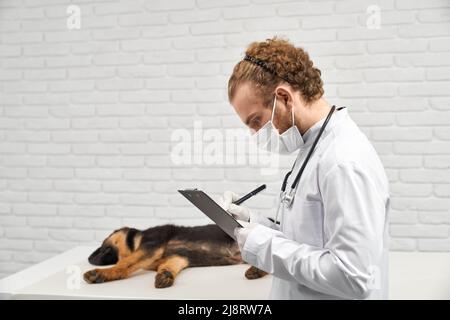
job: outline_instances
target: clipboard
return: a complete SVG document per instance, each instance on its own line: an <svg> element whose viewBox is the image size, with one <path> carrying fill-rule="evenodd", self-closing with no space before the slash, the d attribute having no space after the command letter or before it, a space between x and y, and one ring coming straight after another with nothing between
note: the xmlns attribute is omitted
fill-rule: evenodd
<svg viewBox="0 0 450 320"><path fill-rule="evenodd" d="M200 190L196 189L186 189L184 190L178 190L181 194L193 204L201 211L212 220L226 233L235 240L234 231L235 227L244 227L218 204L212 199L204 192Z"/></svg>

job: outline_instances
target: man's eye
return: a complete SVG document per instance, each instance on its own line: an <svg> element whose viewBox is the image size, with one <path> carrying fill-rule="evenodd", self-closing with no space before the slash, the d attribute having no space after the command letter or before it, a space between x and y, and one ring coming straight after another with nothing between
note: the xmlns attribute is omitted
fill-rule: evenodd
<svg viewBox="0 0 450 320"><path fill-rule="evenodd" d="M253 118L251 122L252 126L259 126L260 124L260 119L258 118Z"/></svg>

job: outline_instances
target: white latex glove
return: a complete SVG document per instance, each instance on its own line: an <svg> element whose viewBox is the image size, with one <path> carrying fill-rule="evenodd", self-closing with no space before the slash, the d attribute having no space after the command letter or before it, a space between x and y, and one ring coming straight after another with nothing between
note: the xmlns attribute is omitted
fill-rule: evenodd
<svg viewBox="0 0 450 320"><path fill-rule="evenodd" d="M226 211L234 217L235 219L247 222L250 220L250 216L251 212L248 208L238 205L233 204L232 202L238 200L239 196L235 193L231 191L225 191L223 195L220 199L219 201L219 205Z"/></svg>
<svg viewBox="0 0 450 320"><path fill-rule="evenodd" d="M236 227L234 230L234 234L237 240L237 241L240 251L242 251L249 234L257 225L256 223L239 222L243 225L242 229L241 227Z"/></svg>

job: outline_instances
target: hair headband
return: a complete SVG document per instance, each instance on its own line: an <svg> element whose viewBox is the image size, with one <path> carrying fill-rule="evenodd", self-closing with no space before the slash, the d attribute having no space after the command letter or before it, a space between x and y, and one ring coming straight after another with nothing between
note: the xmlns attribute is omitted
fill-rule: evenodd
<svg viewBox="0 0 450 320"><path fill-rule="evenodd" d="M248 61L258 66L259 66L265 70L278 77L289 83L290 81L285 77L283 77L277 74L277 72L272 68L264 61L250 55L246 54L244 58L242 59Z"/></svg>

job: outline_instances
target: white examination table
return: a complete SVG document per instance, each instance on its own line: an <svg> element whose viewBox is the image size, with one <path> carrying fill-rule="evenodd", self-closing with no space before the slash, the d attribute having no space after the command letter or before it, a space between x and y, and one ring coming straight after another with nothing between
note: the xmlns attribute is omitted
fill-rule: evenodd
<svg viewBox="0 0 450 320"><path fill-rule="evenodd" d="M247 280L244 276L245 271L249 266L243 265L189 268L180 273L172 287L163 289L156 289L153 284L155 272L149 271L144 271L137 273L129 279L98 284L86 284L82 278L83 273L87 270L94 268L87 261L87 257L96 248L92 247L77 247L29 268L0 280L0 298L27 299L138 299L267 299L270 288L272 277L268 276L254 280ZM450 253L396 252L390 252L390 299L450 299Z"/></svg>

